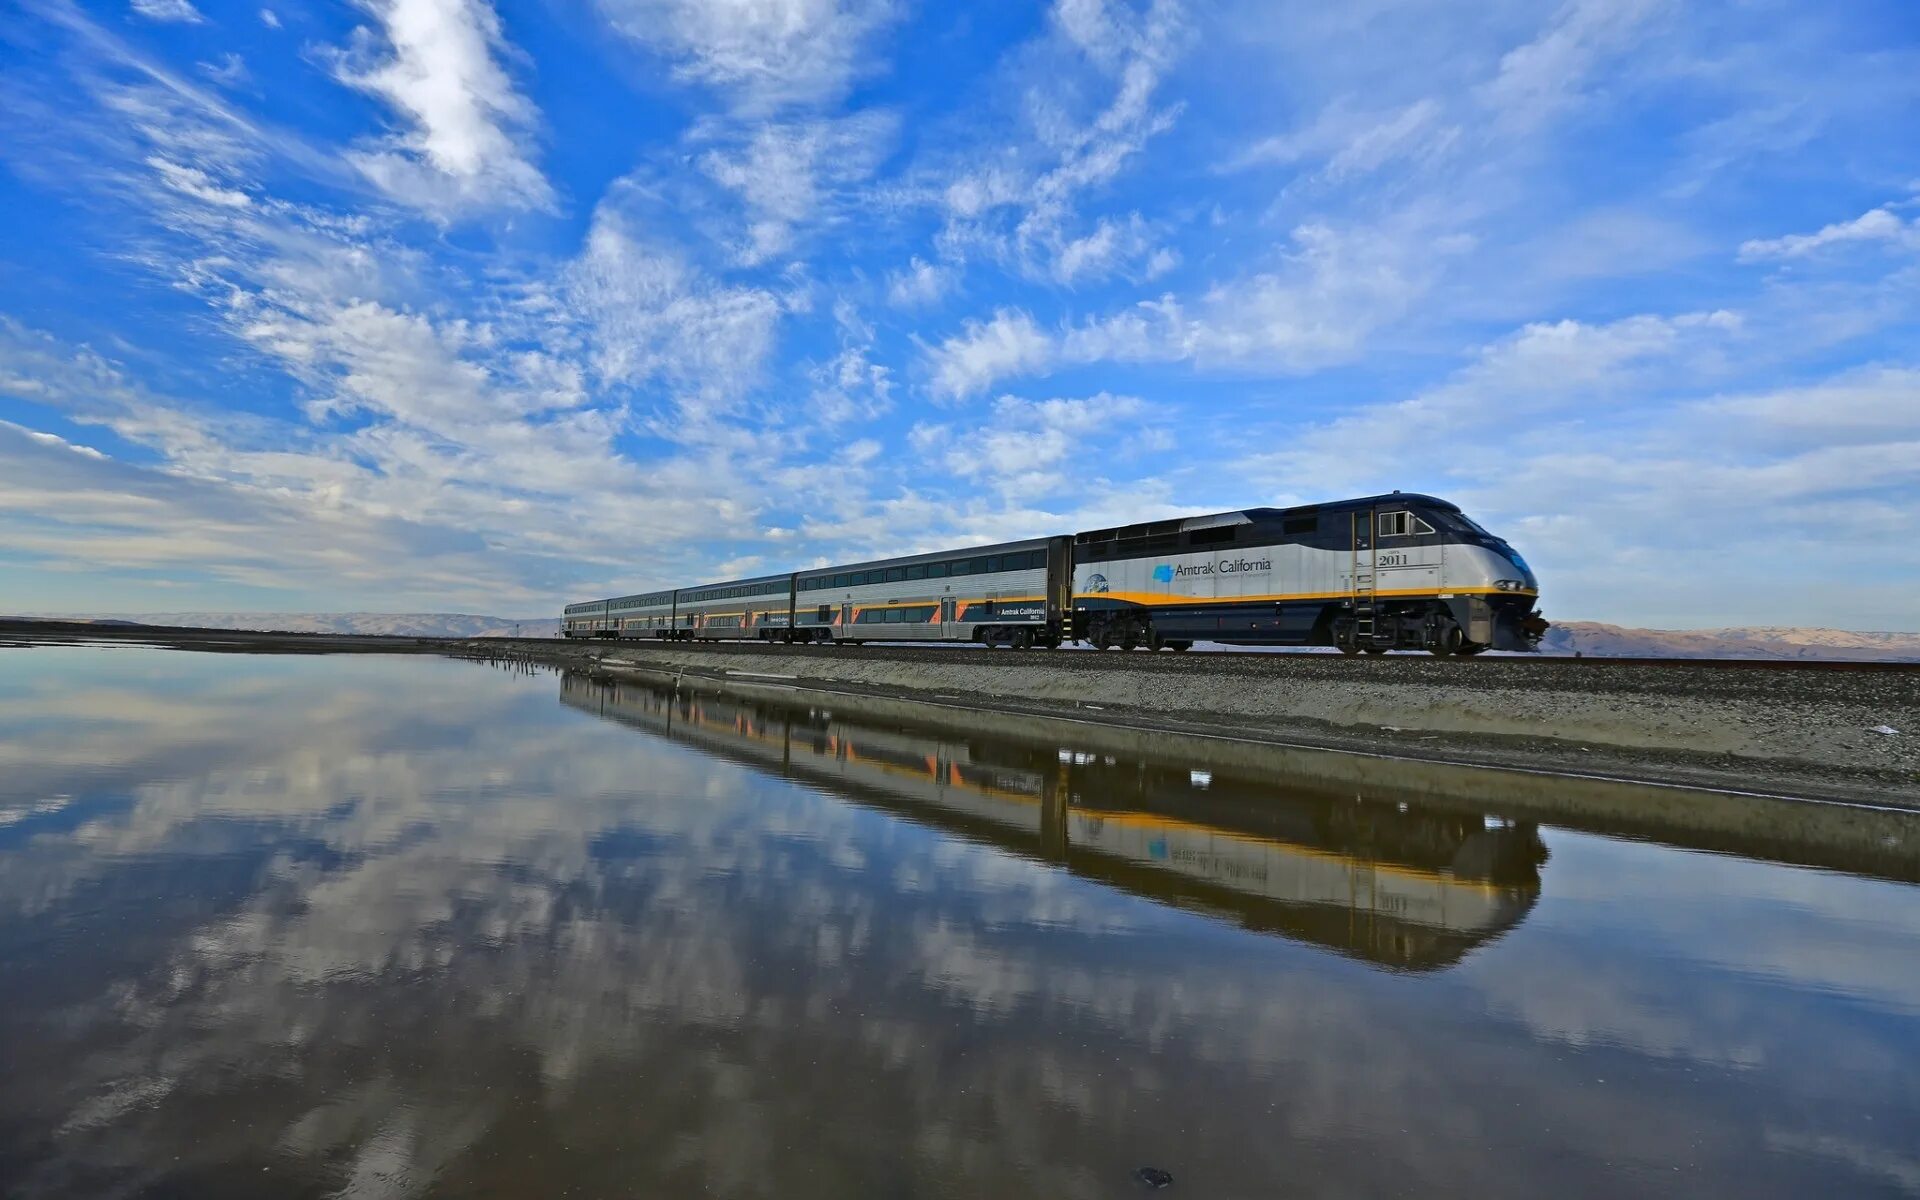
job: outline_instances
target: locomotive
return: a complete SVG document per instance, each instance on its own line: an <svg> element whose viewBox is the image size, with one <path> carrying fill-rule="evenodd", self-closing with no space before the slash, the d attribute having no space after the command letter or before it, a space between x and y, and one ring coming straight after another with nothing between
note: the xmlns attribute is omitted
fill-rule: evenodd
<svg viewBox="0 0 1920 1200"><path fill-rule="evenodd" d="M962 641L1026 649L1080 641L1098 648L1185 650L1202 640L1234 645L1334 647L1350 655L1421 649L1440 656L1534 650L1548 625L1538 612L1538 580L1519 552L1447 501L1423 494L1395 492L1319 505L1235 510L992 545L874 560L568 605L561 621L565 637L849 644L871 641Z"/></svg>

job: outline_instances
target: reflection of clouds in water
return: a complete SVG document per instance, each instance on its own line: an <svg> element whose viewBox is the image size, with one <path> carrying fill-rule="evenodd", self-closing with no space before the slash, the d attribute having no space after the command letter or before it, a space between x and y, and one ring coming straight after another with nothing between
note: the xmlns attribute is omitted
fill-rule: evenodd
<svg viewBox="0 0 1920 1200"><path fill-rule="evenodd" d="M139 866L190 892L202 865L235 858L253 863L231 904L163 932L158 952L52 1014L73 1040L38 1048L41 1118L61 1127L59 1153L129 1187L277 1148L274 1163L339 1194L409 1196L479 1167L497 1191L551 1192L560 1141L570 1169L625 1163L606 1177L659 1194L1108 1194L1100 1162L1173 1155L1226 1195L1286 1178L1329 1181L1356 1195L1395 1190L1415 1175L1486 1195L1534 1195L1539 1170L1707 1164L1759 1195L1805 1182L1752 1156L1758 1073L1789 1097L1813 1091L1835 1052L1865 1097L1890 1106L1912 1049L1854 1029L1837 1005L1781 1008L1753 957L1700 971L1688 957L1736 953L1644 900L1619 920L1671 921L1661 960L1526 927L1446 978L1397 979L1309 950L1217 927L1039 863L838 801L554 706L552 680L519 680L453 664L356 660L275 670L277 702L211 672L171 704L136 694L119 706L119 740L77 774L131 781L129 802L0 851L0 913L60 915L80 889ZM1849 880L1829 879L1787 902L1819 928L1851 928ZM1747 1083L1673 1082L1632 1065L1652 1055L1738 1069ZM208 1122L226 1094L254 1096L249 1122ZM1622 853L1589 846L1593 871L1619 870ZM1593 1055L1608 1055L1609 1087L1592 1087ZM1782 949L1760 941L1741 951L1770 964ZM1542 1057L1536 1036L1580 1051Z"/></svg>
<svg viewBox="0 0 1920 1200"><path fill-rule="evenodd" d="M1896 1021L1859 1019L1877 1009L1901 1022L1920 1014L1920 972L1913 955L1920 936L1920 892L1911 886L1775 866L1704 853L1620 854L1617 844L1586 836L1559 835L1546 895L1530 922L1510 936L1530 952L1486 973L1469 964L1463 974L1485 990L1488 1008L1520 1018L1535 1035L1579 1047L1612 1044L1643 1054L1733 1068L1754 1068L1775 1059L1864 1081L1883 1078L1883 1064L1912 1050L1888 1040Z"/></svg>

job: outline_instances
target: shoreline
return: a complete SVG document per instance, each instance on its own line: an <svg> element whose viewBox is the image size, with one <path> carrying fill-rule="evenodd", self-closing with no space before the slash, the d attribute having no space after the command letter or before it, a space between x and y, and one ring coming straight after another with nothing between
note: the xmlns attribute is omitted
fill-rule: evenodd
<svg viewBox="0 0 1920 1200"><path fill-rule="evenodd" d="M1047 719L1130 742L1246 747L1250 753L1329 751L1370 760L1492 770L1517 775L1710 791L1770 800L1817 801L1874 809L1920 811L1920 671L1812 671L1797 663L1730 671L1688 660L1595 668L1584 660L1538 659L1489 665L1412 656L1354 659L1325 655L1195 655L937 650L908 646L863 647L702 646L540 639L443 639L188 629L37 622L0 622L0 646L130 643L204 652L300 654L352 653L421 654L703 680L740 689L773 688L923 705L1014 721Z"/></svg>

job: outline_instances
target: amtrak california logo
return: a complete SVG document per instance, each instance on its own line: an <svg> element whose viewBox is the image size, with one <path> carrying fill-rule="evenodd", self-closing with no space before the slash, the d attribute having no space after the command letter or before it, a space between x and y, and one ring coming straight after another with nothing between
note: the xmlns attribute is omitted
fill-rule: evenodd
<svg viewBox="0 0 1920 1200"><path fill-rule="evenodd" d="M1094 573L1087 579L1087 592L1092 593L1108 593L1110 584L1104 574Z"/></svg>
<svg viewBox="0 0 1920 1200"><path fill-rule="evenodd" d="M1253 559L1235 558L1195 564L1160 564L1153 567L1152 578L1158 583L1172 583L1177 579L1197 576L1236 575L1255 573L1269 573L1272 569L1272 560L1268 558Z"/></svg>

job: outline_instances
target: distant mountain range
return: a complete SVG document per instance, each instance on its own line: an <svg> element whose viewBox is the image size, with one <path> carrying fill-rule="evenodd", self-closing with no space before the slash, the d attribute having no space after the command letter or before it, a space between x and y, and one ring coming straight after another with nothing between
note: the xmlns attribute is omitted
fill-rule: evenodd
<svg viewBox="0 0 1920 1200"><path fill-rule="evenodd" d="M1824 628L1748 627L1677 631L1632 628L1596 622L1572 621L1553 625L1540 647L1545 654L1565 656L1577 653L1593 657L1636 657L1920 661L1920 632L1859 632ZM459 638L514 636L558 637L558 621L552 618L513 618L483 615L434 613L393 614L389 613L158 613L99 615L84 619L221 629Z"/></svg>
<svg viewBox="0 0 1920 1200"><path fill-rule="evenodd" d="M1920 661L1920 632L1861 632L1815 627L1737 627L1697 630L1662 630L1631 628L1596 622L1570 621L1553 626L1543 638L1541 649L1546 654L1567 655L1577 652L1594 657L1639 657Z"/></svg>
<svg viewBox="0 0 1920 1200"><path fill-rule="evenodd" d="M419 613L154 613L146 614L108 614L50 619L106 621L212 629L446 638L513 636L534 637L558 637L560 623L554 618L513 618L473 614Z"/></svg>

